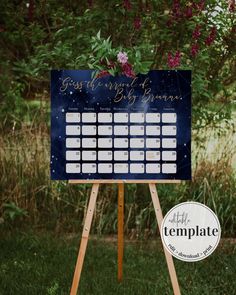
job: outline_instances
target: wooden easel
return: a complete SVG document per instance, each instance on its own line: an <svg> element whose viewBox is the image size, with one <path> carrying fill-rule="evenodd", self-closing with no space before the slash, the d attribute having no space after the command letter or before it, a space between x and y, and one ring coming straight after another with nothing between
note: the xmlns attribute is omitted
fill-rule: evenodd
<svg viewBox="0 0 236 295"><path fill-rule="evenodd" d="M165 183L180 183L180 180L150 180L146 181L132 180L97 180L99 181L91 180L70 180L69 183L74 184L89 183L93 183L88 207L84 224L78 257L75 269L70 295L76 295L78 288L82 269L87 246L91 225L96 203L99 187L100 184L105 183L118 183L118 282L122 282L123 270L124 237L123 225L124 223L124 183L148 183L151 196L159 229L161 231L161 225L163 218L162 212L158 195L156 187L156 184ZM174 295L181 295L177 277L172 256L167 250L163 247L171 281L173 289Z"/></svg>

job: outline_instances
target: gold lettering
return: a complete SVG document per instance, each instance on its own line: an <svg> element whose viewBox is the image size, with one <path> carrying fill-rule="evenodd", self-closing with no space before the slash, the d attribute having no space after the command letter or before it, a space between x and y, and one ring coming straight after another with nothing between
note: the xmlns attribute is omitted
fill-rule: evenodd
<svg viewBox="0 0 236 295"><path fill-rule="evenodd" d="M148 81L149 83L149 78L147 77L142 84L141 82L140 85L142 88L143 89L147 88L149 85Z"/></svg>
<svg viewBox="0 0 236 295"><path fill-rule="evenodd" d="M123 99L123 88L119 88L116 93L114 100L114 102L118 103L119 102Z"/></svg>
<svg viewBox="0 0 236 295"><path fill-rule="evenodd" d="M64 92L68 87L68 84L70 80L70 77L65 78L62 82L62 86L60 87L60 91Z"/></svg>
<svg viewBox="0 0 236 295"><path fill-rule="evenodd" d="M121 101L122 100L123 100L127 99L129 104L133 105L135 103L137 96L132 94L134 93L134 91L133 87L128 93L128 95L125 95L123 94L124 88L118 88L118 89L115 96L114 101L115 102L117 103Z"/></svg>
<svg viewBox="0 0 236 295"><path fill-rule="evenodd" d="M142 98L142 102L146 103L150 101L151 99L151 94L150 96L151 88L145 88L144 91Z"/></svg>
<svg viewBox="0 0 236 295"><path fill-rule="evenodd" d="M138 85L134 83L138 80L138 77L135 77L132 81L130 85L130 87L135 87Z"/></svg>

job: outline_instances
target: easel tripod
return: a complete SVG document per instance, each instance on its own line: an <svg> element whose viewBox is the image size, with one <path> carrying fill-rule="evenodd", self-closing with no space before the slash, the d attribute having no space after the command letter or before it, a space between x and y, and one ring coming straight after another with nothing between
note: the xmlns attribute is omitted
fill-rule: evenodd
<svg viewBox="0 0 236 295"><path fill-rule="evenodd" d="M70 295L76 295L78 288L83 265L85 255L92 221L96 203L100 183L118 183L118 279L119 283L122 279L123 271L124 235L123 229L124 219L124 183L148 183L151 196L159 229L160 231L163 217L159 199L156 187L156 184L161 183L180 183L180 180L165 180L143 181L133 180L135 181L111 180L112 181L106 180L101 180L97 181L86 181L88 183L93 183L88 207L84 224L78 257L75 269ZM173 289L174 295L179 295L181 294L175 269L173 259L170 253L164 248L164 252ZM74 184L79 184L86 182L81 180L70 180L69 183Z"/></svg>

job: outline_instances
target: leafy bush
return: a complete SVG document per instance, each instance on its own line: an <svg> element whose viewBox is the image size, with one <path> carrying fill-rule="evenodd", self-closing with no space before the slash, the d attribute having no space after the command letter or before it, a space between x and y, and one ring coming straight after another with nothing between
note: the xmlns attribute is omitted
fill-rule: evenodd
<svg viewBox="0 0 236 295"><path fill-rule="evenodd" d="M232 99L234 98L236 68L235 63L235 27L236 23L234 7L228 7L227 1L221 0L200 0L192 2L181 0L157 1L145 0L137 1L121 0L105 2L101 0L87 1L81 1L79 5L71 2L50 0L28 5L24 2L10 1L1 1L0 6L2 18L0 25L0 52L1 56L0 69L2 73L0 80L0 90L3 95L3 101L1 105L1 112L6 115L8 120L13 120L13 117L7 115L7 110L10 103L8 94L9 90L19 95L17 91L19 82L22 86L19 94L24 98L28 97L32 99L39 93L49 90L49 69L56 68L84 69L90 66L97 68L101 56L106 57L106 52L101 53L104 46L109 46L112 41L113 49L126 51L138 72L146 71L149 67L155 69L170 69L177 68L193 70L193 128L202 123L201 117L207 117L207 123L229 118ZM95 36L100 29L105 43L101 44L99 52L94 50ZM216 111L221 117L208 115L207 104L217 104L221 104ZM21 114L25 111L20 107Z"/></svg>

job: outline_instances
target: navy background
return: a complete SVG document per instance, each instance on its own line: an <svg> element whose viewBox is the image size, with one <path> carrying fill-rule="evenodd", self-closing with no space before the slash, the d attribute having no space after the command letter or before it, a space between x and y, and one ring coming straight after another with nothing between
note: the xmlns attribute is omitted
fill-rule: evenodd
<svg viewBox="0 0 236 295"><path fill-rule="evenodd" d="M87 81L92 80L91 76L92 70L52 70L51 73L51 178L54 180L79 179L178 179L182 180L191 179L191 71L182 70L168 71L151 71L146 75L138 74L139 82L144 81L147 76L152 80L151 86L153 94L172 96L180 95L182 99L172 101L157 100L145 104L138 100L131 106L126 99L118 103L113 102L116 91L111 91L104 87L99 87L94 91L84 87L80 90L76 90L72 87L68 87L64 93L60 91L63 79L69 76L75 81ZM65 144L65 118L66 112L83 112L85 108L95 107L95 112L102 112L99 107L112 109L107 112L160 112L177 112L177 163L177 174L121 174L68 174L65 172L66 162L65 155L66 151ZM130 83L132 79L124 76L115 77L110 76L99 79L103 82L116 81ZM140 87L135 87L135 95L142 95L144 90ZM165 161L160 161L160 164L165 163ZM163 138L160 134L159 139ZM114 109L119 108L120 110Z"/></svg>

